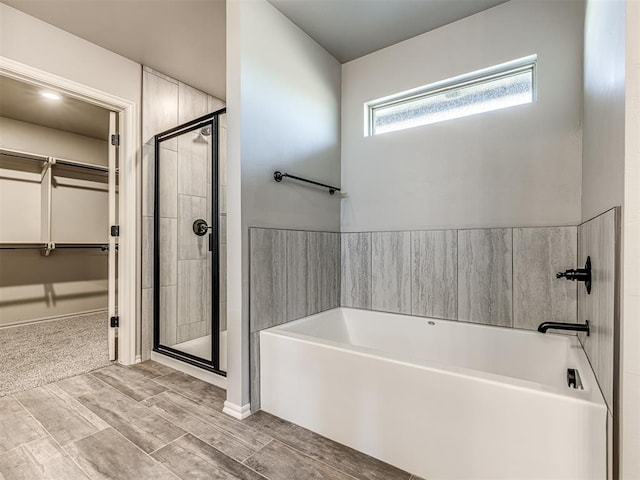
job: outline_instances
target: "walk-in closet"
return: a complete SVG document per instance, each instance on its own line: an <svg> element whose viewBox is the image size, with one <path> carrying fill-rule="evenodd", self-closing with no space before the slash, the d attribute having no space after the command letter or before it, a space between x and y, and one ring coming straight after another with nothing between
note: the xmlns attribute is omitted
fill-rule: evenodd
<svg viewBox="0 0 640 480"><path fill-rule="evenodd" d="M116 358L117 296L117 234L118 142L116 114L78 99L68 93L48 89L13 78L0 77L0 364L0 396L104 366Z"/></svg>

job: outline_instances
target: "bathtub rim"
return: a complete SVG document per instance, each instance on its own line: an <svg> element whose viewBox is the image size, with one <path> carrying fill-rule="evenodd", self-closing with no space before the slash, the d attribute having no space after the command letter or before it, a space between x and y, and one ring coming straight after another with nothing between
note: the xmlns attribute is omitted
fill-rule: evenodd
<svg viewBox="0 0 640 480"><path fill-rule="evenodd" d="M569 342L569 348L579 347L577 354L580 358L581 363L587 367L588 384L593 387L588 390L580 390L555 386L524 379L463 367L451 366L436 362L417 363L399 354L345 343L290 331L289 328L303 322L343 310L364 312L368 314L375 314L408 317L428 321L445 322L455 324L464 324L465 327L485 329L493 329L497 328L507 332L525 335L541 335L536 331L508 327L487 325L464 321L419 316L400 313L374 311L349 307L338 307L331 309L278 325L259 331L260 335L272 335L286 337L301 342L313 345L321 345L327 348L371 358L377 358L410 367L451 375L469 380L499 385L509 388L522 389L544 395L548 395L600 407L607 408L599 385L583 347L577 336L551 333L544 334Z"/></svg>

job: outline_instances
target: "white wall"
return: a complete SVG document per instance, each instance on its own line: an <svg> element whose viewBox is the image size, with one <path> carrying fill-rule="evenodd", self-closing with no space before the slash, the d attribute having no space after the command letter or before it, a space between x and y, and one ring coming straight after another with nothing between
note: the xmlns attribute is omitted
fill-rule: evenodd
<svg viewBox="0 0 640 480"><path fill-rule="evenodd" d="M334 185L340 182L340 64L309 37L265 0L251 1L229 1L227 7L227 52L228 158L228 288L229 358L228 401L236 407L245 406L249 403L248 371L248 230L250 226L338 231L340 224L340 198L325 191L284 181L280 185L273 180L273 171L280 170ZM242 271L242 278L236 277L236 271Z"/></svg>
<svg viewBox="0 0 640 480"><path fill-rule="evenodd" d="M348 231L578 224L580 219L581 149L581 93L583 2L536 2L513 0L506 3L343 65L342 112L342 187L351 195L342 203L342 231ZM364 102L526 56L538 54L538 100L532 104L371 137L363 136Z"/></svg>
<svg viewBox="0 0 640 480"><path fill-rule="evenodd" d="M582 220L588 220L612 207L622 205L623 201L624 167L625 66L625 0L588 0L586 4L584 40L584 83L582 208Z"/></svg>
<svg viewBox="0 0 640 480"><path fill-rule="evenodd" d="M625 176L623 222L623 239L625 264L623 281L622 356L622 440L621 478L627 480L640 478L640 389L640 150L640 72L640 2L631 1L626 3L626 51L625 148Z"/></svg>
<svg viewBox="0 0 640 480"><path fill-rule="evenodd" d="M0 55L11 59L135 102L139 105L141 93L141 69L140 65L123 57L1 3L0 4Z"/></svg>

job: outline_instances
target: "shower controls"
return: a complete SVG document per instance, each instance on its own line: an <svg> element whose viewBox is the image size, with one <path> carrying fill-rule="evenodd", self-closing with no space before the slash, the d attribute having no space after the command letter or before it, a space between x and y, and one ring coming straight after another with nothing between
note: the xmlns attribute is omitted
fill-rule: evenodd
<svg viewBox="0 0 640 480"><path fill-rule="evenodd" d="M194 221L193 226L193 231L196 235L200 236L204 236L208 231L208 230L214 228L210 226L208 226L207 222L203 219L198 219Z"/></svg>
<svg viewBox="0 0 640 480"><path fill-rule="evenodd" d="M563 272L559 272L556 274L556 278L565 278L568 280L585 282L585 286L589 295L591 291L591 282L592 278L591 271L591 261L589 256L586 261L585 267L577 269L569 269Z"/></svg>

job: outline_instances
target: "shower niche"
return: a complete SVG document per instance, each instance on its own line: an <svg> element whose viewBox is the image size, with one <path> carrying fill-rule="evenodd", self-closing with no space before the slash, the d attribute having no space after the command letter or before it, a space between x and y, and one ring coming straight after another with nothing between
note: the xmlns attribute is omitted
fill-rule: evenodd
<svg viewBox="0 0 640 480"><path fill-rule="evenodd" d="M226 111L222 109L155 136L154 221L154 321L153 350L157 352L222 375L226 375L226 323L225 319L226 213L224 209L224 189L221 185L224 159L224 135L220 135L221 123L225 121Z"/></svg>

